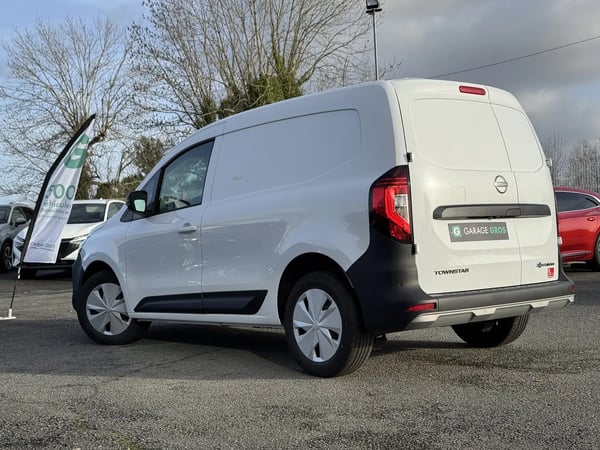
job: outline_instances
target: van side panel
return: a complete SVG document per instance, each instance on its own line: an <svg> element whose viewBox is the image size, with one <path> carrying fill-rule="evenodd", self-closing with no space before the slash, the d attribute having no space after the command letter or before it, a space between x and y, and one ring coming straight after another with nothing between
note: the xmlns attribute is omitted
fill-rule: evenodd
<svg viewBox="0 0 600 450"><path fill-rule="evenodd" d="M369 178L363 174L363 159L361 155L361 126L357 110L342 110L290 118L227 133L222 137L211 201L203 218L202 235L204 266L202 281L203 292L230 292L265 289L270 292L259 314L278 321L276 294L280 275L286 261L303 252L321 252L331 257L344 268L365 251L368 244L368 215L367 211Z"/></svg>
<svg viewBox="0 0 600 450"><path fill-rule="evenodd" d="M261 193L259 192L283 188L305 183L322 176L348 163L359 155L360 145L360 124L357 112L353 110L345 110L303 116L274 122L229 133L223 136L223 149L219 157L218 170L219 176L215 179L211 201L214 202L228 198Z"/></svg>

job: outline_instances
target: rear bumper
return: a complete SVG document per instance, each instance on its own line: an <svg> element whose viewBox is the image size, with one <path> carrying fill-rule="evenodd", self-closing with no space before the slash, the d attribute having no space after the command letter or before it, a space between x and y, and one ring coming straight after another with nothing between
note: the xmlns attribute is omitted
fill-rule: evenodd
<svg viewBox="0 0 600 450"><path fill-rule="evenodd" d="M566 276L561 265L558 280L544 283L432 295L425 293L418 284L416 264L411 245L399 243L374 231L371 235L371 244L366 253L349 268L347 275L356 292L364 323L365 329L376 334L414 329L445 326L517 316L536 312L557 310L565 307L574 301L574 283ZM425 312L414 312L407 309L427 303L434 304L433 309Z"/></svg>
<svg viewBox="0 0 600 450"><path fill-rule="evenodd" d="M467 309L444 311L420 314L416 317L406 326L405 330L456 325L460 324L520 316L536 312L558 310L563 308L574 302L574 294L565 296L561 296L553 298L520 302L479 307L471 307ZM473 300L477 299L476 295Z"/></svg>

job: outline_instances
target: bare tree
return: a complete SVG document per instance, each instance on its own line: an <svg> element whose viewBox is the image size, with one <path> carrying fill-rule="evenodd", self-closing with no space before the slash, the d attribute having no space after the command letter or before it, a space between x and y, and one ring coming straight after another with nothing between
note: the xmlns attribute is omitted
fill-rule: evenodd
<svg viewBox="0 0 600 450"><path fill-rule="evenodd" d="M550 168L553 184L556 186L565 185L568 168L567 163L568 163L569 153L565 147L565 141L563 137L556 133L552 133L541 142L546 158L552 159L552 165Z"/></svg>
<svg viewBox="0 0 600 450"><path fill-rule="evenodd" d="M91 179L120 178L128 163L128 156L121 151L125 147L127 134L123 132L123 125L131 120L133 92L128 69L129 48L127 31L109 19L98 19L91 24L70 18L57 26L39 20L32 29L18 30L10 41L2 43L8 59L9 79L0 86L0 145L6 156L5 172L0 187L6 194L19 194L23 197L33 199L49 166L72 135L91 114L97 113L97 120L79 195L87 197Z"/></svg>
<svg viewBox="0 0 600 450"><path fill-rule="evenodd" d="M200 0L146 0L142 3L147 7L146 23L132 26L139 95L144 107L152 114L155 125L179 126L186 128L199 128L224 115L285 98L296 96L313 88L351 83L350 74L359 78L367 73L369 26L362 0L222 0L215 2Z"/></svg>
<svg viewBox="0 0 600 450"><path fill-rule="evenodd" d="M597 192L600 192L600 149L597 141L595 142L584 140L574 147L569 157L567 164L568 170L566 178L566 186L581 188Z"/></svg>

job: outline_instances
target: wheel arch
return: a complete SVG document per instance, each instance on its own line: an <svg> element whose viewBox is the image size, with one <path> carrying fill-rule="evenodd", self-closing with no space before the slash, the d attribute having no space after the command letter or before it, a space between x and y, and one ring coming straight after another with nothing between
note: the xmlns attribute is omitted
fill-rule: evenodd
<svg viewBox="0 0 600 450"><path fill-rule="evenodd" d="M291 261L284 270L280 279L277 296L277 301L278 315L282 324L284 320L285 304L288 296L295 283L303 276L310 273L318 271L326 271L334 273L340 280L346 284L353 294L354 300L361 316L361 324L364 328L364 322L361 305L354 288L342 267L334 260L327 256L319 253L307 253L298 256Z"/></svg>
<svg viewBox="0 0 600 450"><path fill-rule="evenodd" d="M111 273L118 279L119 278L111 266L104 261L96 260L89 265L85 270L82 275L80 283L82 284L86 282L89 278L97 273L107 271Z"/></svg>

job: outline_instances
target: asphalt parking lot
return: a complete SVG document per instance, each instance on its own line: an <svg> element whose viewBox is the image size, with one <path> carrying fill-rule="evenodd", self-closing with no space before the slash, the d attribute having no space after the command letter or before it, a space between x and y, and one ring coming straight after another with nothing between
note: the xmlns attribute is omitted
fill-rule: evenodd
<svg viewBox="0 0 600 450"><path fill-rule="evenodd" d="M576 303L563 311L533 315L525 332L514 344L495 349L472 349L465 346L448 328L392 334L357 373L336 379L316 379L301 372L288 355L281 331L164 324L152 324L146 338L130 346L108 347L95 344L82 333L70 304L70 279L60 273L18 282L13 312L17 319L0 321L0 449L52 448L93 449L305 448L372 449L395 448L418 449L599 449L600 439L600 274L577 268L568 273L577 284ZM5 316L14 284L14 274L0 276L0 316Z"/></svg>

